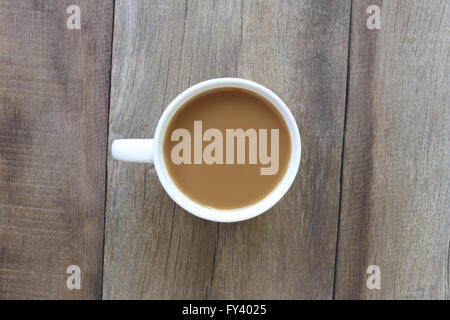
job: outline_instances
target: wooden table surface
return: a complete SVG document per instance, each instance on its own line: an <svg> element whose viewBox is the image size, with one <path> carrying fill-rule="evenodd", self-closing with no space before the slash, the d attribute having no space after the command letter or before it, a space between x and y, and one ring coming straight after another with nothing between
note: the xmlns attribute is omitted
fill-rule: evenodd
<svg viewBox="0 0 450 320"><path fill-rule="evenodd" d="M327 299L450 299L450 0L276 0L97 1L81 0L0 0L0 298L5 299ZM275 91L292 110L302 136L302 158L299 172L288 194L266 214L241 223L225 224L209 222L190 215L175 204L163 190L151 165L118 162L110 157L111 142L118 138L152 138L158 120L166 106L183 90L203 80L219 77L238 77L255 81ZM67 6L76 4L81 9L81 30L66 28ZM66 283L68 265L79 265L81 272L81 289L68 290ZM366 28L369 4L381 7L381 30ZM381 289L369 289L366 284L369 265L380 266Z"/></svg>

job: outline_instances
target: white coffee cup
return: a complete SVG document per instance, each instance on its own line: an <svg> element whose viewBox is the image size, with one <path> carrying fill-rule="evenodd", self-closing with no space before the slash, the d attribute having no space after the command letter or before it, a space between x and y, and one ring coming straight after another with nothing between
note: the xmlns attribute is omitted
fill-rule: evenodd
<svg viewBox="0 0 450 320"><path fill-rule="evenodd" d="M174 99L164 111L157 125L154 139L121 139L113 141L112 148L112 157L118 160L134 162L153 163L159 179L162 185L171 198L181 207L192 214L201 218L218 222L236 222L252 218L265 212L278 202L285 194L293 183L299 168L301 155L301 137L295 119L286 105L275 93L261 85L251 81L237 78L219 78L205 81L197 84L184 91ZM284 176L278 184L266 197L254 204L241 208L222 210L204 206L192 200L180 191L171 178L167 170L163 154L163 140L165 136L165 132L176 111L192 98L203 92L222 87L232 87L245 89L253 92L266 99L276 107L283 117L289 130L291 141L291 153L288 167Z"/></svg>

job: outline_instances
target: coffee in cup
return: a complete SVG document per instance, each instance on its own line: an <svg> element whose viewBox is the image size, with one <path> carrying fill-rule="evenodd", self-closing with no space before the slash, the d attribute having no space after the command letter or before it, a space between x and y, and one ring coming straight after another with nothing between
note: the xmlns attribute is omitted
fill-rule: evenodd
<svg viewBox="0 0 450 320"><path fill-rule="evenodd" d="M113 142L111 150L113 158L124 161L152 163L163 187L171 198L181 207L192 214L205 219L220 222L235 222L252 218L266 211L281 199L291 186L298 171L301 155L301 143L299 131L294 117L284 102L274 93L263 86L251 81L237 78L221 78L204 81L185 90L174 99L164 111L157 125L154 139L118 139Z"/></svg>
<svg viewBox="0 0 450 320"><path fill-rule="evenodd" d="M178 188L191 199L205 206L218 209L233 209L250 205L261 200L274 189L286 172L290 156L291 144L289 131L286 123L280 113L269 101L254 93L244 89L228 87L210 90L192 98L183 105L172 118L164 135L163 150L165 163L170 176Z"/></svg>

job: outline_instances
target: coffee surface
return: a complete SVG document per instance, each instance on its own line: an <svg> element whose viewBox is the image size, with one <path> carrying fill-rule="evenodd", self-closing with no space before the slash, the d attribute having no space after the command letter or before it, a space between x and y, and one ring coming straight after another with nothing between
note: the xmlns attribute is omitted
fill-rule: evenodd
<svg viewBox="0 0 450 320"><path fill-rule="evenodd" d="M270 193L285 175L290 157L291 143L287 125L278 110L267 100L249 91L236 88L221 88L208 91L197 96L188 101L179 109L171 120L165 133L163 148L165 164L171 177L176 185L183 193L194 201L202 205L218 209L232 209L244 207L256 203ZM238 161L238 138L233 140L234 144L233 165L227 155L227 129L253 129L258 142L257 149L251 149L250 137L245 137L245 160L241 157ZM265 168L271 167L266 158L264 162L260 155L261 149L259 144L265 128L267 132L267 140L266 153L269 157L274 156L271 148L275 142L274 129L278 129L278 163L276 167L272 164L272 169L263 174ZM222 144L216 144L217 149L210 153L216 160L213 164L207 164L203 152L208 154L207 147L212 143L221 141L216 137L206 137L205 132L209 129L218 129L222 135ZM183 138L173 132L178 129L185 129L191 134L189 139ZM181 142L190 144L189 148L181 151L179 147ZM182 157L186 162L178 164L174 163L174 155L178 157L178 163ZM256 158L250 155L252 150L257 150ZM197 149L193 150L196 143ZM223 157L218 156L223 152Z"/></svg>

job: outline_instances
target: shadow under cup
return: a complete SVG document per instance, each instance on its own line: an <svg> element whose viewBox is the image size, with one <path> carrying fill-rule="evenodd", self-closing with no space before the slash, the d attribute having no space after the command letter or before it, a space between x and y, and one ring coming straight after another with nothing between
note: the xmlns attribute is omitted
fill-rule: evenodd
<svg viewBox="0 0 450 320"><path fill-rule="evenodd" d="M182 104L171 118L164 134L162 148L165 166L170 177L177 188L190 199L204 207L219 210L232 210L252 206L268 196L280 183L286 174L291 157L292 142L288 126L282 115L274 105L262 96L247 89L229 86L206 90L192 97Z"/></svg>

